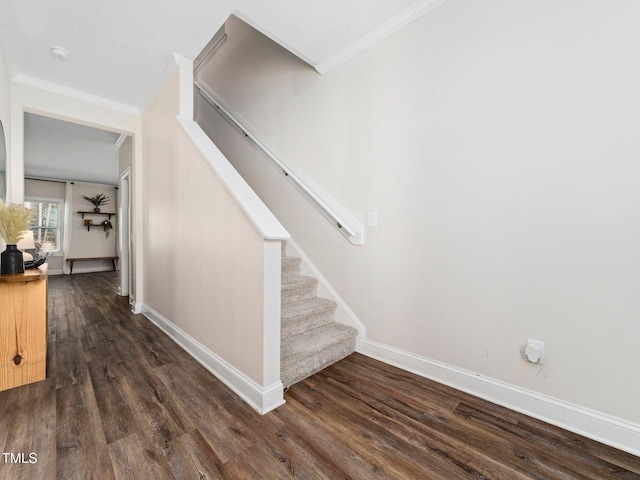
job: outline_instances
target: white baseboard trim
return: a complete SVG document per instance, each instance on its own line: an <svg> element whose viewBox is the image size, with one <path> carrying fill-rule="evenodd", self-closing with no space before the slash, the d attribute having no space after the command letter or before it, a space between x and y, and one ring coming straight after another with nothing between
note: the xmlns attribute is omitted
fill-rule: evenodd
<svg viewBox="0 0 640 480"><path fill-rule="evenodd" d="M131 308L132 313L136 314L140 314L143 313L143 306L141 303L137 302L133 301L135 302L130 302Z"/></svg>
<svg viewBox="0 0 640 480"><path fill-rule="evenodd" d="M386 345L369 340L363 340L359 342L358 352L386 363L484 399L496 404L538 419L635 455L640 456L640 426L594 411L539 394L535 392L423 357Z"/></svg>
<svg viewBox="0 0 640 480"><path fill-rule="evenodd" d="M113 271L113 266L106 266L104 267L95 267L79 268L75 269L73 274L90 273L102 272L109 271ZM48 269L48 275L62 275L66 273L61 269Z"/></svg>
<svg viewBox="0 0 640 480"><path fill-rule="evenodd" d="M282 382L279 380L265 387L261 386L211 351L192 337L157 312L143 304L142 311L143 315L162 330L196 360L233 391L260 414L265 414L285 403L283 395L284 391Z"/></svg>

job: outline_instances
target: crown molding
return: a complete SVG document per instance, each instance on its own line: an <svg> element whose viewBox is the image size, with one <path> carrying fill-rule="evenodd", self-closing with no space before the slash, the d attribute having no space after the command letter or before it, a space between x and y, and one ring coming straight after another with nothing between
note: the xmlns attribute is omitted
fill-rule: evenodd
<svg viewBox="0 0 640 480"><path fill-rule="evenodd" d="M447 0L421 0L386 22L368 34L350 45L328 59L318 64L314 67L318 73L324 74L351 59L370 47L376 44L395 32L444 3Z"/></svg>
<svg viewBox="0 0 640 480"><path fill-rule="evenodd" d="M43 90L53 93L69 97L78 100L114 110L127 114L136 116L140 116L140 110L135 107L117 102L81 91L49 82L23 74L19 74L12 79L13 82Z"/></svg>

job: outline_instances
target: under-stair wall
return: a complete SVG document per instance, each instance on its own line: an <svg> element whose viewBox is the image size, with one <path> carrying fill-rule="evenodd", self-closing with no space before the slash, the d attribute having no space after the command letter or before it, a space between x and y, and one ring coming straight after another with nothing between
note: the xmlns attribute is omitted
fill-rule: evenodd
<svg viewBox="0 0 640 480"><path fill-rule="evenodd" d="M167 333L189 353L262 414L283 403L283 388L280 379L280 288L281 244L289 235L192 120L178 114L183 113L179 100L182 85L177 71L142 116L144 161L142 166L143 184L144 239L141 250L144 255L144 298L143 313ZM191 89L191 79L187 79L187 89Z"/></svg>

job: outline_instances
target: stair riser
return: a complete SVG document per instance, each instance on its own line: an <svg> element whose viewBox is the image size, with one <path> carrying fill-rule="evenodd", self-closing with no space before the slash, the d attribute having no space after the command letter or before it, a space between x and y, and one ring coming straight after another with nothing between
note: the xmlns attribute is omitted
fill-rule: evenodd
<svg viewBox="0 0 640 480"><path fill-rule="evenodd" d="M283 338L301 333L314 328L334 322L334 309L328 309L323 311L298 317L294 317L289 319L282 319L281 332Z"/></svg>
<svg viewBox="0 0 640 480"><path fill-rule="evenodd" d="M326 351L317 352L312 354L306 354L303 359L296 356L282 359L283 373L286 372L281 379L285 388L316 373L351 354L355 351L356 339L354 334L353 338L347 341L342 341L338 347L333 349L330 356Z"/></svg>
<svg viewBox="0 0 640 480"><path fill-rule="evenodd" d="M299 276L300 274L300 270L298 269L285 269L287 270L282 270L281 275L282 280L283 280L285 284L287 280L288 279L295 276Z"/></svg>
<svg viewBox="0 0 640 480"><path fill-rule="evenodd" d="M282 305L306 299L313 298L316 294L316 285L312 286L304 286L283 290L281 294L281 301Z"/></svg>
<svg viewBox="0 0 640 480"><path fill-rule="evenodd" d="M293 263L286 262L282 262L282 265L281 274L283 278L290 276L300 275L300 264L299 262Z"/></svg>

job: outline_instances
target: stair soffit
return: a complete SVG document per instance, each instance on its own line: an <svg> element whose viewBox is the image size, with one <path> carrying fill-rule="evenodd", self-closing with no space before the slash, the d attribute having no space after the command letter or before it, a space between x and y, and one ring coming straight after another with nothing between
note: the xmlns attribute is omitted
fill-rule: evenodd
<svg viewBox="0 0 640 480"><path fill-rule="evenodd" d="M293 34L285 28L270 28L271 22L257 22L252 15L236 10L233 14L289 51L311 66L320 74L324 74L345 63L400 29L446 2L448 0L422 0L414 3L397 14L377 26L362 33L336 50L319 53L315 52L305 44L304 35L297 35Z"/></svg>

